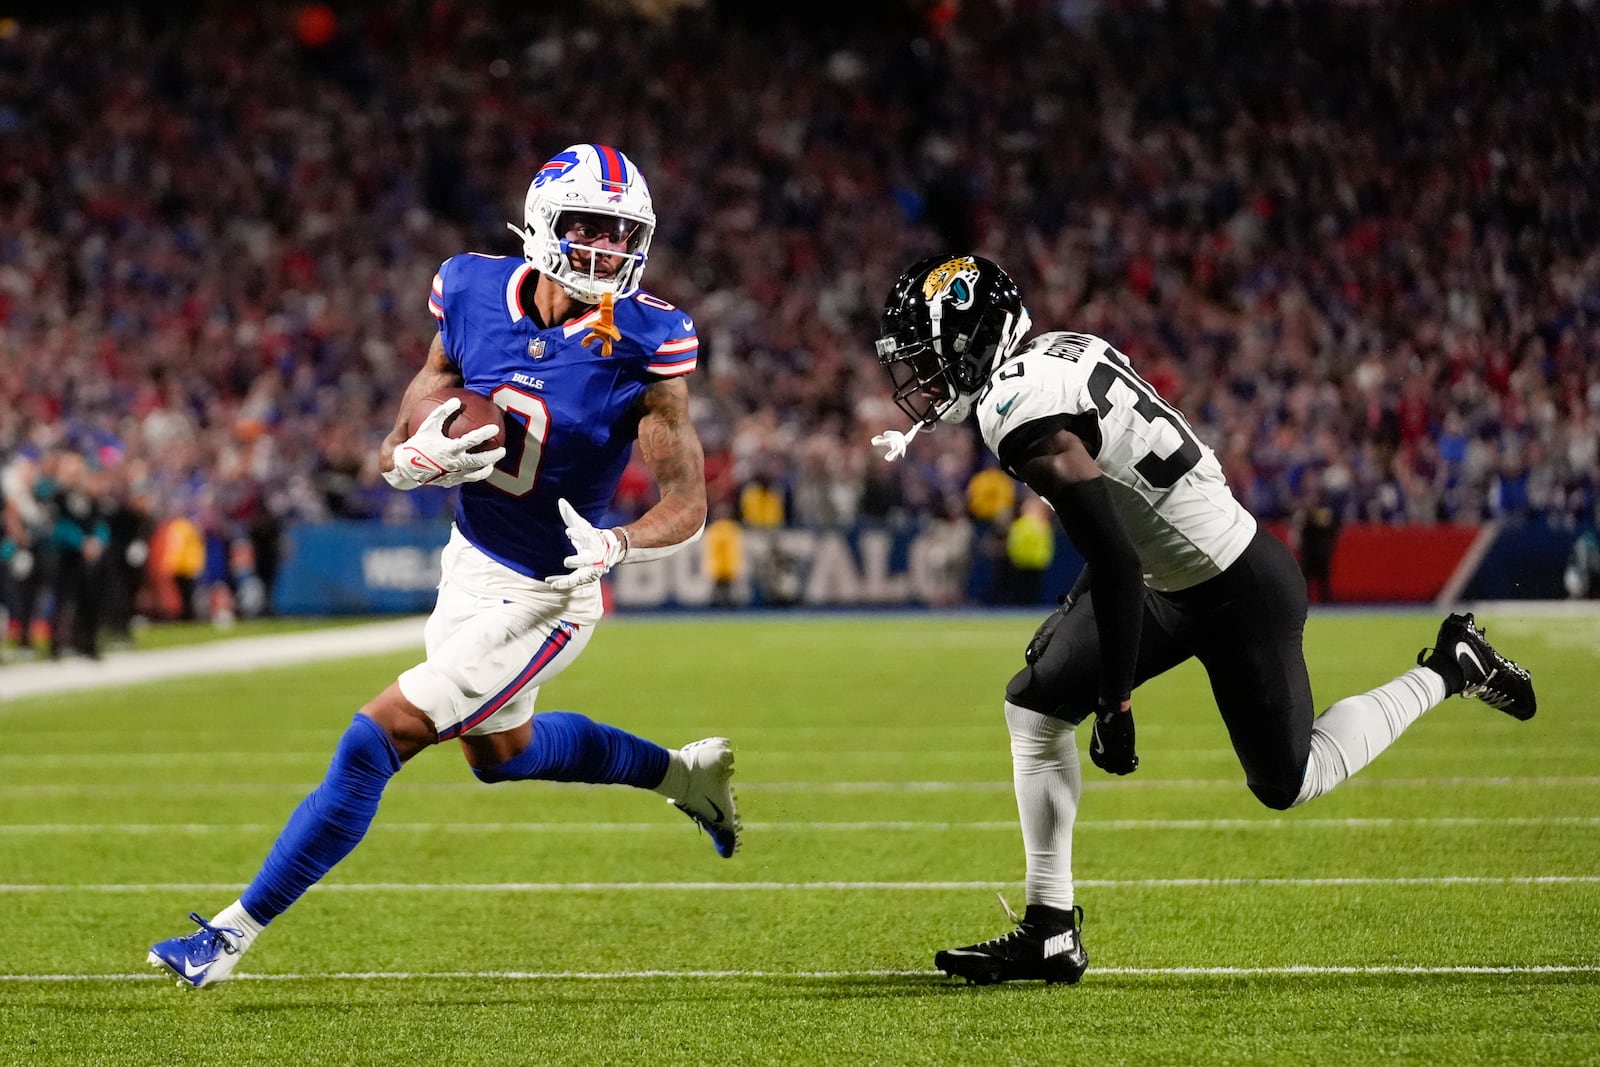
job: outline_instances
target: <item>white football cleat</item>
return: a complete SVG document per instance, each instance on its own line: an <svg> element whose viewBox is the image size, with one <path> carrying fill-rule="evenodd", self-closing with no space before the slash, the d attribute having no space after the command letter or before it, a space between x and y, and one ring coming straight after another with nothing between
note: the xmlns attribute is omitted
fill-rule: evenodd
<svg viewBox="0 0 1600 1067"><path fill-rule="evenodd" d="M712 737L687 744L678 751L686 766L688 776L684 796L668 800L708 833L719 856L729 858L739 849L741 827L731 783L735 755L727 738Z"/></svg>

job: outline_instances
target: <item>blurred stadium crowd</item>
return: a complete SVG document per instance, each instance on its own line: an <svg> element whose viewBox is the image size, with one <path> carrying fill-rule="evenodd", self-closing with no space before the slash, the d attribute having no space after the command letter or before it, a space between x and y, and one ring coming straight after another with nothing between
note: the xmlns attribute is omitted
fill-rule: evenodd
<svg viewBox="0 0 1600 1067"><path fill-rule="evenodd" d="M272 576L274 531L289 522L351 516L395 520L447 513L445 494L392 492L377 475L376 449L432 335L425 297L438 262L463 249L516 254L522 195L537 164L572 141L606 141L628 151L650 179L660 219L645 286L694 314L703 348L693 388L716 514L770 524L908 523L963 514L984 452L973 433L946 426L888 466L866 444L875 431L902 425L871 355L877 309L900 268L929 251L969 247L999 260L1021 281L1037 326L1098 332L1122 348L1217 452L1237 493L1264 518L1288 520L1315 504L1348 521L1470 521L1509 516L1593 526L1600 450L1600 16L1589 3L958 2L838 5L666 4L655 19L606 2L484 7L443 1L346 7L198 4L0 24L0 434L11 615L29 612L23 592L71 603L81 573L179 523L178 546L202 542L200 569L157 556L166 577ZM616 503L623 518L649 503L649 479L631 469ZM186 587L174 586L151 611L180 612Z"/></svg>

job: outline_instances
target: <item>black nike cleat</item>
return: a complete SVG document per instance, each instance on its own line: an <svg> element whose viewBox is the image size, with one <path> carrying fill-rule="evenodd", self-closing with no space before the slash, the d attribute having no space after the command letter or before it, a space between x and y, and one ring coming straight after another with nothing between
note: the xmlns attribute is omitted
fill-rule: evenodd
<svg viewBox="0 0 1600 1067"><path fill-rule="evenodd" d="M1087 969L1088 958L1080 937L1083 911L1081 907L1065 910L1031 903L1015 930L994 939L968 946L940 951L934 957L935 967L952 977L964 978L969 984L986 985L1010 981L1042 980L1047 984L1076 984Z"/></svg>
<svg viewBox="0 0 1600 1067"><path fill-rule="evenodd" d="M1474 697L1519 720L1530 720L1536 712L1536 699L1530 672L1492 648L1471 614L1450 614L1442 624L1434 648L1419 651L1417 662L1441 675L1451 695Z"/></svg>

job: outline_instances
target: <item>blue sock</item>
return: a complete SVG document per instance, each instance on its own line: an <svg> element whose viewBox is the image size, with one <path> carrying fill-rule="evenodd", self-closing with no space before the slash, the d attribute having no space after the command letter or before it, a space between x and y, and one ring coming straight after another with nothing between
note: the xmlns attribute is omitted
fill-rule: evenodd
<svg viewBox="0 0 1600 1067"><path fill-rule="evenodd" d="M358 713L338 744L324 781L297 806L253 881L239 898L249 915L264 925L282 913L361 841L374 818L385 784L401 768L401 760L387 734L370 718Z"/></svg>
<svg viewBox="0 0 1600 1067"><path fill-rule="evenodd" d="M475 768L474 773L485 782L532 779L599 784L623 784L649 789L659 784L665 775L669 758L666 748L615 727L596 722L581 714L569 712L548 712L534 716L532 738L527 747L507 761L493 768Z"/></svg>

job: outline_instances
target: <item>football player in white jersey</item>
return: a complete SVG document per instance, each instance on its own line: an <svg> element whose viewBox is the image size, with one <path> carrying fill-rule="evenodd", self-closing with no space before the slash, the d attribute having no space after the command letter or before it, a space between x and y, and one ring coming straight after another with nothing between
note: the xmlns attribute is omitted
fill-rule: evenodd
<svg viewBox="0 0 1600 1067"><path fill-rule="evenodd" d="M695 367L698 343L690 316L638 287L656 218L647 185L629 158L608 145L580 144L555 155L534 175L525 203L524 257L460 254L441 265L427 303L440 331L402 399L396 424L379 451L386 478L397 489L462 486L436 604L424 631L426 657L362 707L339 742L324 780L298 807L242 896L191 933L154 944L147 959L190 988L223 982L259 934L360 842L374 818L383 789L405 762L431 745L456 738L473 773L485 783L542 780L628 785L664 795L708 834L718 855L728 859L739 846L740 826L730 782L734 757L728 740L713 736L673 750L571 711L533 712L536 693L579 656L603 613L599 579L614 566L667 556L698 539L706 518L702 448L689 416L686 377ZM437 389L463 386L490 397L505 413L505 446L475 453L497 429L484 426L452 439L441 427L460 399L438 405L414 430L409 426L411 406ZM635 442L660 491L658 502L627 526L598 529Z"/></svg>
<svg viewBox="0 0 1600 1067"><path fill-rule="evenodd" d="M1139 377L1126 357L1101 338L1067 331L1034 335L1019 289L997 264L973 254L924 258L898 278L885 306L877 354L913 427L873 438L891 460L903 454L918 430L976 415L985 442L1006 469L1047 501L1086 564L1073 589L1037 630L1006 690L1004 704L1026 860L1026 911L1013 930L995 939L936 953L936 967L977 984L1031 979L1075 983L1088 967L1071 875L1071 838L1082 783L1073 728L1092 718L1090 758L1110 774L1126 775L1138 767L1131 697L1137 685L1193 657L1203 665L1251 791L1268 807L1285 810L1321 795L1366 765L1420 715L1452 695L1475 696L1518 719L1532 718L1536 705L1530 674L1490 646L1470 615L1450 615L1416 667L1371 691L1340 700L1317 716L1302 648L1307 602L1306 584L1288 547L1260 527L1231 494L1215 456L1178 412Z"/></svg>

